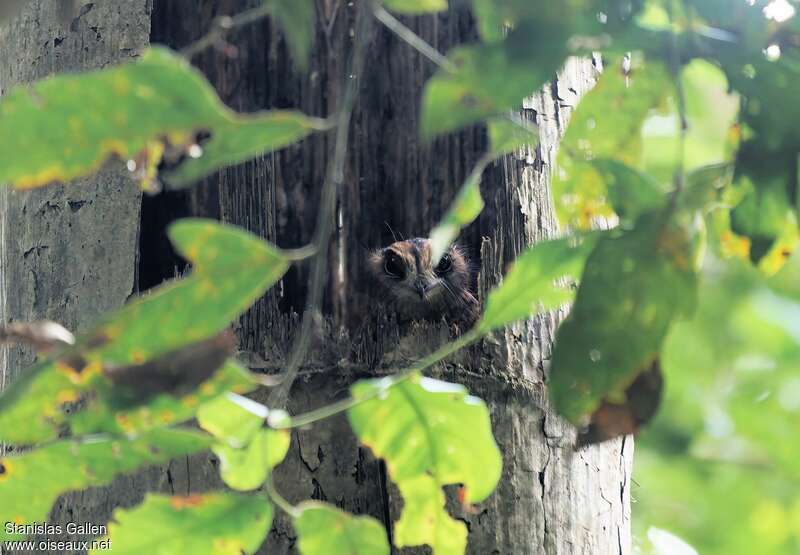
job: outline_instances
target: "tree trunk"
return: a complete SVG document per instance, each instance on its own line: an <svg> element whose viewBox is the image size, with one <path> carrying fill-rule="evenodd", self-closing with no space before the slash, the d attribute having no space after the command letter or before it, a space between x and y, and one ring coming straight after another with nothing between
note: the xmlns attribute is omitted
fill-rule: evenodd
<svg viewBox="0 0 800 555"><path fill-rule="evenodd" d="M319 134L287 149L223 171L190 190L145 198L138 223L138 196L113 169L83 185L26 194L1 193L3 320L46 316L82 328L101 312L118 306L133 288L144 291L184 267L168 246L163 230L175 216L206 215L240 225L284 247L296 247L311 240L321 186L330 156L332 135ZM486 146L485 130L477 128L422 144L417 134L422 86L436 68L382 28L374 29L352 125L345 182L338 195L337 224L329 256L330 277L314 344L291 395L290 412L304 412L346 395L348 386L356 379L390 373L451 338L444 325L420 324L400 329L390 317L375 310L375 288L365 270L367 250L391 243L393 231L406 237L424 236L442 215ZM633 447L631 440L619 440L574 453L574 430L548 408L545 387L554 329L563 314L548 314L508 327L427 373L464 384L490 406L495 434L504 456L504 473L497 492L470 514L451 502L453 514L468 523L470 554L630 553L629 481ZM508 156L488 170L481 188L487 205L479 220L460 236L480 271L475 286L482 295L499 281L506 266L529 244L556 233L548 189L559 137L578 96L590 87L596 72L589 60L573 60L549 87L525 101L522 116L540 125L541 146ZM317 0L318 30L309 70L302 73L291 66L285 43L268 19L237 31L228 38L240 51L233 60L213 48L194 59L229 105L238 110L293 107L321 117L337 110L357 1ZM323 499L349 511L374 516L388 525L397 518L403 503L380 462L358 444L343 416L295 432L288 459L276 470L276 486L290 500ZM114 505L135 503L146 488L186 493L220 486L212 458L203 455L119 480L112 486L65 498L52 519L102 522ZM241 347L260 353L274 372L282 370L305 300L307 269L302 266L292 271L239 320ZM237 12L259 2L240 0L201 3L185 0L153 0L151 40L179 48L202 35L217 15ZM71 35L56 48L51 37L40 53L22 44L42 44L43 29L32 18L29 27L15 27L14 38L0 30L0 49L27 71L37 53L50 61L37 73L14 78L18 83L63 67L58 48L87 41ZM469 14L455 7L447 13L407 21L418 34L441 51L476 37ZM102 29L119 40L123 29L147 29L147 2L143 0L103 8ZM289 520L279 514L262 553L294 553L295 535ZM76 50L72 68L91 67L121 58L120 45L103 43L103 53L88 61ZM5 377L31 359L11 352L1 367ZM0 85L6 90L15 71L0 63ZM138 35L129 53L136 53L148 39ZM39 208L55 197L63 208ZM73 208L72 196L93 200ZM81 21L79 32L89 31L88 13ZM139 256L133 284L137 226ZM115 21L109 14L128 13Z"/></svg>

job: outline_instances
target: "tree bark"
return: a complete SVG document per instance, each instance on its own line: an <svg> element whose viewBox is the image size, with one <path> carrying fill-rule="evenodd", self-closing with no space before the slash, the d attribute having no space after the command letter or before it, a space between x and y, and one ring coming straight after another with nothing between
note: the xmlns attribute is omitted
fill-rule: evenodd
<svg viewBox="0 0 800 555"><path fill-rule="evenodd" d="M177 215L206 215L240 225L284 247L296 247L311 240L321 185L330 159L332 135L319 134L287 149L220 172L187 192L168 193L144 200L138 223L138 194L123 202L108 181L129 192L115 169L82 185L26 194L1 192L3 290L2 315L5 320L46 316L82 328L101 312L118 307L132 289L145 290L184 267L166 243L164 228ZM479 127L423 144L417 136L423 84L436 68L385 30L377 28L372 37L352 126L345 183L338 195L336 228L329 257L330 277L313 346L291 395L290 412L304 412L346 395L348 386L358 378L388 374L450 339L451 331L444 325L421 324L399 328L390 316L375 309L375 288L366 271L367 250L391 243L393 233L423 237L442 215L486 146L486 132ZM497 492L471 514L450 503L452 512L470 527L469 554L630 553L629 487L633 441L619 440L574 453L574 430L549 409L546 396L547 367L555 328L563 314L554 312L516 324L457 355L427 374L462 383L490 406L495 434L504 456L504 473ZM520 115L540 125L542 144L505 157L489 169L481 186L487 209L460 237L480 269L475 287L482 296L500 280L505 268L527 245L557 233L548 189L558 142L576 99L592 85L596 72L590 60L574 60L544 89L525 101ZM355 4L337 0L317 0L317 32L309 70L301 73L291 65L284 41L268 19L237 31L227 37L240 51L235 59L211 48L195 59L229 105L238 110L292 107L323 118L336 110L352 38ZM320 498L351 512L371 515L390 526L403 504L380 462L358 444L343 416L294 432L288 459L276 470L276 486L291 501ZM220 486L213 458L202 455L120 480L112 486L64 498L51 518L102 521L113 506L135 504L147 488L186 493ZM295 268L238 321L241 348L258 352L275 372L283 368L305 301L307 268ZM256 5L257 0L231 0L199 3L188 0L153 0L150 40L179 48L204 34L214 17ZM475 38L474 26L467 12L455 7L443 14L406 20L418 34L441 51ZM295 534L288 519L279 514L261 553L295 553ZM102 21L121 29L132 20L147 28L148 2L141 0L102 9L130 17ZM21 50L44 31L32 24L18 42L0 30L0 47L20 43L9 60L29 60ZM91 242L91 257L79 258L81 289L69 289L57 281L73 275L75 250ZM43 201L27 207L21 199L37 195L56 195L64 209L36 215ZM25 82L62 66L52 39L44 50L50 66L15 82ZM83 204L74 213L66 196L87 192L110 200ZM5 379L31 359L9 353L1 366ZM24 291L31 287L23 272L33 273L49 296ZM95 59L99 65L120 59L116 44ZM10 70L0 61L0 87L8 88ZM75 69L93 65L75 52ZM129 54L135 54L148 39L139 35ZM25 227L25 249L13 236ZM134 272L137 226L139 259ZM111 233L106 224L124 227Z"/></svg>

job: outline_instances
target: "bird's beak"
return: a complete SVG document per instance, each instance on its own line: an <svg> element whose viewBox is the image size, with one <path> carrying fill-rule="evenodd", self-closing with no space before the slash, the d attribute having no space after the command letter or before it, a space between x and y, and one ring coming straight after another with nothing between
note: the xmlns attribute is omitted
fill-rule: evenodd
<svg viewBox="0 0 800 555"><path fill-rule="evenodd" d="M419 294L421 299L424 300L426 295L427 289L426 285L422 282L418 282L415 286L416 289Z"/></svg>

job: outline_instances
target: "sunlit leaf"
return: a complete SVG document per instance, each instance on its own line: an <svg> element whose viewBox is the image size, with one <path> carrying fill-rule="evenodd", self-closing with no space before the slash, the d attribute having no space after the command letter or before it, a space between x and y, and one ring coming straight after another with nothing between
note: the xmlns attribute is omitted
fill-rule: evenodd
<svg viewBox="0 0 800 555"><path fill-rule="evenodd" d="M359 403L348 411L351 423L360 440L378 456L384 459L392 479L398 483L423 475L433 476L439 485L460 483L465 487L465 499L470 502L482 501L493 491L499 479L502 463L499 451L493 437L487 408L481 400L469 395L463 386L415 376L410 379L388 388L391 382L383 379L358 381L350 390L355 398L378 394L375 398Z"/></svg>
<svg viewBox="0 0 800 555"><path fill-rule="evenodd" d="M298 66L303 70L307 69L315 31L315 6L313 0L265 0L270 9L270 13L277 21L285 35L288 46Z"/></svg>
<svg viewBox="0 0 800 555"><path fill-rule="evenodd" d="M246 446L237 448L222 444L215 445L212 450L220 460L221 466L220 470L223 481L234 490L249 491L257 488L265 481L271 470L283 460L288 450L290 442L290 436L288 430L261 429L254 434Z"/></svg>
<svg viewBox="0 0 800 555"><path fill-rule="evenodd" d="M232 555L249 554L256 552L266 536L272 521L272 507L264 496L245 495L226 493L214 493L177 497L149 494L141 505L132 509L117 509L109 526L109 536L114 553L126 555L149 553L190 553L194 555L228 554ZM103 553L97 550L92 553Z"/></svg>
<svg viewBox="0 0 800 555"><path fill-rule="evenodd" d="M597 218L613 216L612 199L617 199L616 208L627 209L630 217L658 204L659 188L652 180L635 170L640 165L641 127L648 113L662 103L671 90L669 74L660 63L651 62L633 72L631 78L624 75L618 68L608 67L592 90L581 99L560 146L558 160L559 167L552 184L557 213L561 221L569 225L585 229L594 227Z"/></svg>
<svg viewBox="0 0 800 555"><path fill-rule="evenodd" d="M68 181L92 173L111 157L130 159L156 142L168 141L178 148L186 148L198 139L194 135L208 133L212 136L197 152L198 157L191 157L167 177L171 184L185 185L220 167L243 161L263 152L284 147L320 127L321 123L297 112L279 111L247 115L236 115L222 104L207 81L182 58L161 47L148 50L139 60L107 69L75 75L58 75L42 80L29 88L21 87L11 89L0 100L0 182L20 188L35 187L58 181Z"/></svg>
<svg viewBox="0 0 800 555"><path fill-rule="evenodd" d="M559 283L568 279L576 280L581 277L586 260L599 238L599 234L595 233L574 237L540 242L530 247L517 258L505 276L502 283L489 294L484 315L479 325L481 330L487 331L530 316L545 310L556 308L570 301L575 294L568 283Z"/></svg>
<svg viewBox="0 0 800 555"><path fill-rule="evenodd" d="M386 531L380 523L371 517L351 515L332 506L317 502L305 502L298 507L300 514L293 520L293 525L298 535L298 548L301 555L388 555L390 551Z"/></svg>
<svg viewBox="0 0 800 555"><path fill-rule="evenodd" d="M386 7L398 13L411 14L419 14L446 10L448 6L447 0L382 0Z"/></svg>
<svg viewBox="0 0 800 555"><path fill-rule="evenodd" d="M465 553L467 542L467 528L465 524L451 517L445 509L445 496L440 486L432 476L421 475L398 483L404 503L404 509L400 519L394 525L394 542L397 547L413 546L424 544L430 545L434 555L461 555Z"/></svg>
<svg viewBox="0 0 800 555"><path fill-rule="evenodd" d="M197 413L198 422L202 428L208 431L234 448L242 447L248 443L257 430L261 429L269 411L265 406L250 399L234 394L230 394L225 396L221 396L201 406Z"/></svg>
<svg viewBox="0 0 800 555"><path fill-rule="evenodd" d="M563 416L576 423L597 409L603 399L614 400L624 395L624 391L637 375L650 368L675 317L690 313L694 305L696 292L690 237L683 229L665 220L665 212L642 216L635 230L601 238L587 261L576 299L569 316L559 328L554 349L549 384L551 397L557 409Z"/></svg>
<svg viewBox="0 0 800 555"><path fill-rule="evenodd" d="M45 521L55 500L62 493L110 483L116 475L133 471L144 465L166 462L175 457L187 455L207 449L211 444L210 438L190 431L161 430L149 433L134 439L117 438L111 439L103 437L61 441L22 454L0 457L0 520L6 523L28 524ZM16 536L0 526L0 540Z"/></svg>

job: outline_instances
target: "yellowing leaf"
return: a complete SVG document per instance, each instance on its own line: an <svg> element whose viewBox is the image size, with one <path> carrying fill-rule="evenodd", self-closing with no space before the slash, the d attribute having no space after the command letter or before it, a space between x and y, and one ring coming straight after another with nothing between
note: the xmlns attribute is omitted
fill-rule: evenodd
<svg viewBox="0 0 800 555"><path fill-rule="evenodd" d="M186 185L220 167L243 161L263 152L284 147L323 126L321 122L292 111L265 112L251 115L238 115L223 105L208 82L182 58L163 48L148 50L139 60L111 68L75 75L58 75L44 79L27 88L20 87L12 89L0 99L0 182L20 188L35 187L58 181L69 181L92 173L111 157L131 159L146 151L152 151L154 141L168 142L170 137L192 138L197 134L211 134L198 152L167 177L171 184Z"/></svg>

